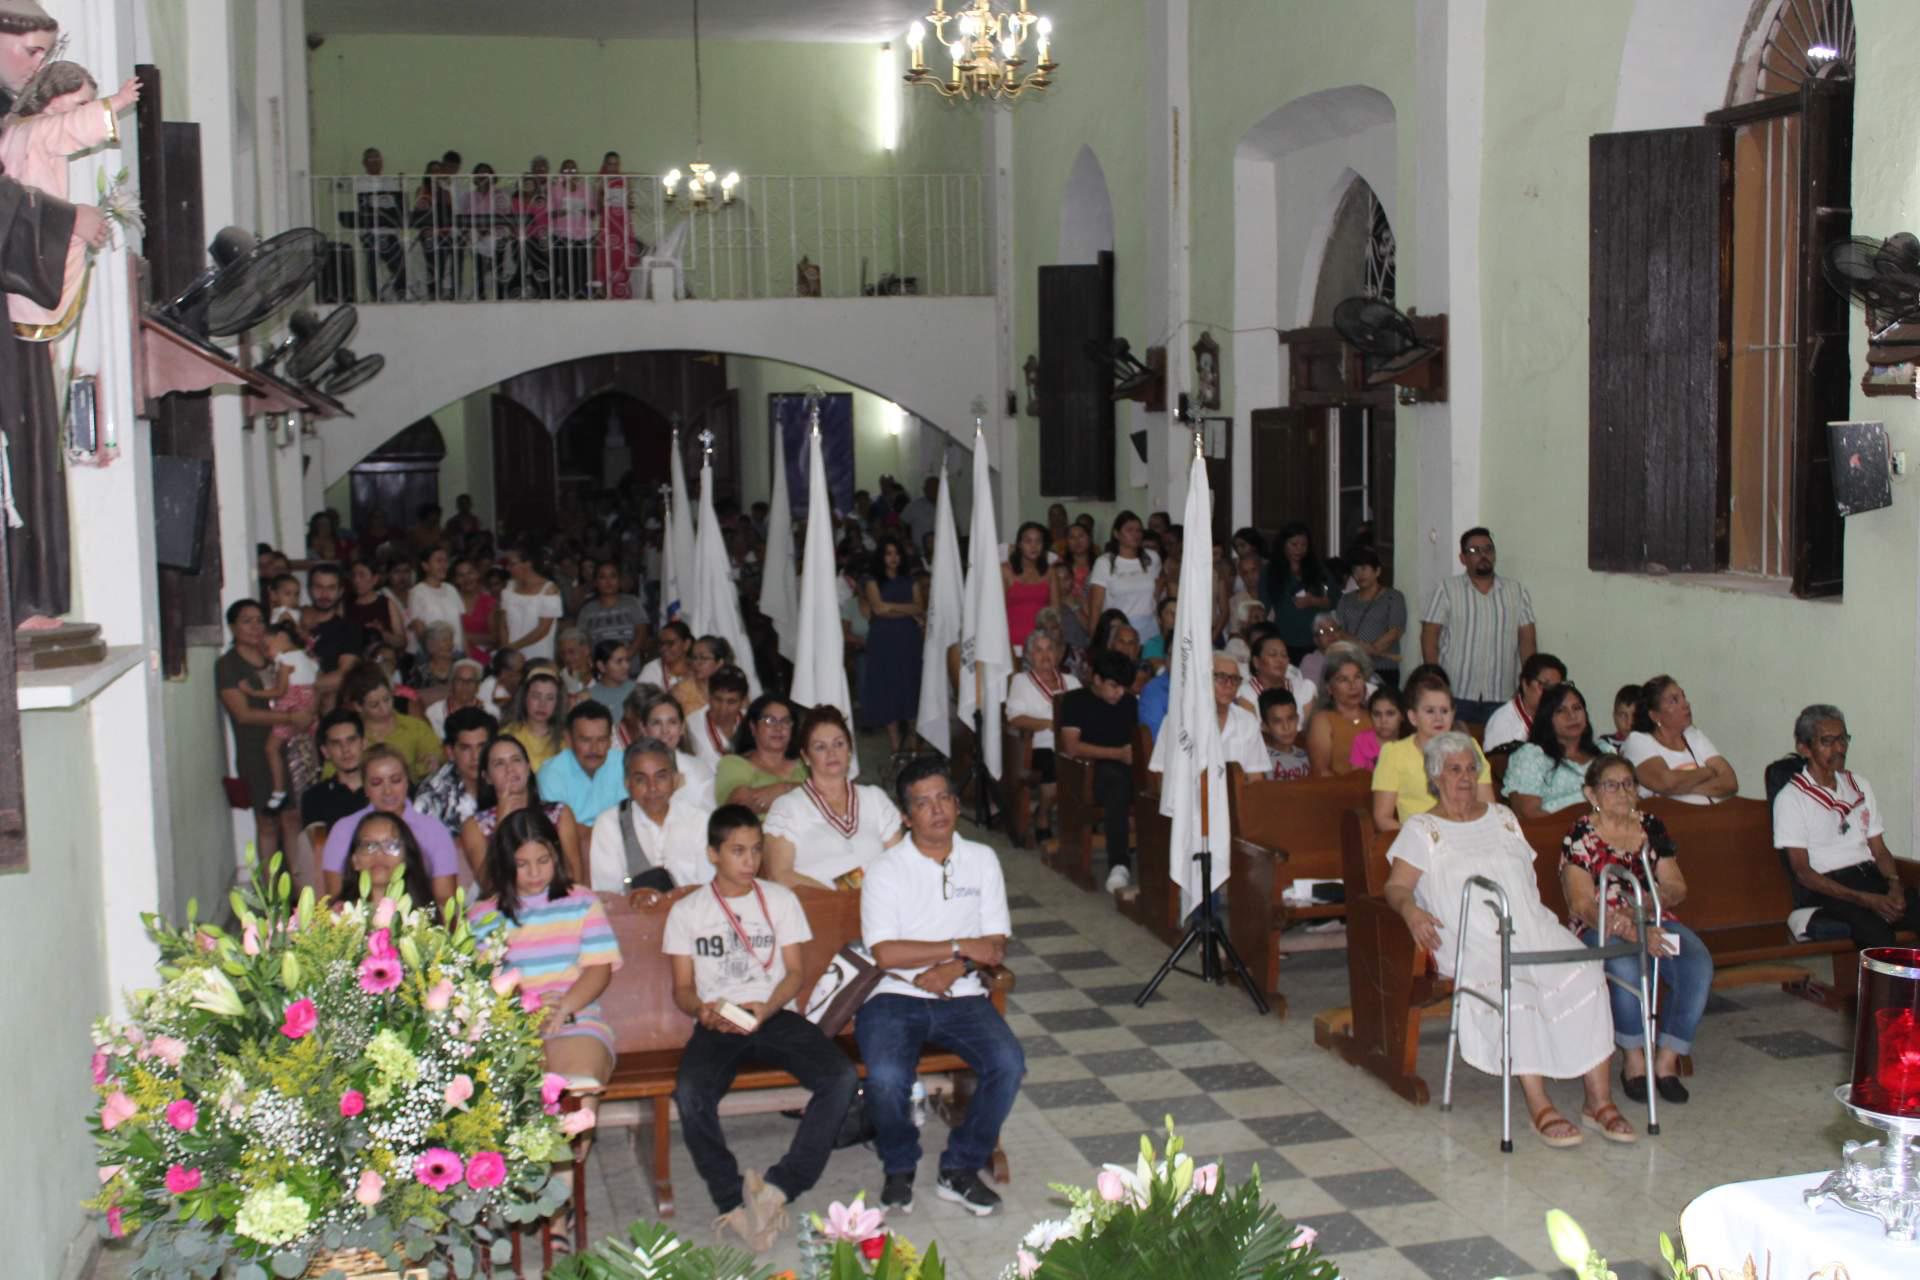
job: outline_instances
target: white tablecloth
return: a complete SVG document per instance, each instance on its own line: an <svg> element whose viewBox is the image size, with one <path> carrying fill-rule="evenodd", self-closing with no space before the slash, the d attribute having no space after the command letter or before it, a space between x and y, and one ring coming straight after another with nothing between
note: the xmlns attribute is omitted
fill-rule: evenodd
<svg viewBox="0 0 1920 1280"><path fill-rule="evenodd" d="M1774 1280L1806 1280L1813 1275L1838 1276L1833 1264L1844 1266L1846 1280L1911 1280L1920 1275L1920 1243L1902 1244L1887 1240L1877 1220L1828 1202L1813 1210L1804 1205L1801 1193L1820 1184L1825 1172L1722 1185L1698 1196L1686 1209L1680 1222L1689 1265L1708 1265L1716 1276L1739 1277L1750 1254L1759 1275Z"/></svg>

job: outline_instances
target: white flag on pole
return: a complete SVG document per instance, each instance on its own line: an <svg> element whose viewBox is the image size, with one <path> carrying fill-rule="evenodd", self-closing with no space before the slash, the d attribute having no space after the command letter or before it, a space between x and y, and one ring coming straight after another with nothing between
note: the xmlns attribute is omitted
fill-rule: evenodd
<svg viewBox="0 0 1920 1280"><path fill-rule="evenodd" d="M782 424L774 420L774 464L767 537L758 604L759 610L771 622L780 652L790 659L796 659L796 623L799 617L798 589L795 577L791 509L788 487Z"/></svg>
<svg viewBox="0 0 1920 1280"><path fill-rule="evenodd" d="M836 589L838 574L835 561L830 502L819 433L816 429L808 432L809 474L809 514L804 543L804 572L799 586L792 695L797 703L810 707L823 704L835 706L852 722L852 708L845 667L844 639Z"/></svg>
<svg viewBox="0 0 1920 1280"><path fill-rule="evenodd" d="M693 588L694 603L690 611L690 624L695 636L716 635L726 640L735 654L735 663L747 677L752 697L761 692L750 642L744 624L737 587L733 580L726 546L714 509L712 494L714 481L710 462L705 462L701 470L702 484L693 572L688 576Z"/></svg>
<svg viewBox="0 0 1920 1280"><path fill-rule="evenodd" d="M963 606L962 595L963 578L947 468L942 460L936 509L927 621L923 641L922 673L917 720L919 735L946 755L951 755L952 692L948 679L947 651L961 639Z"/></svg>
<svg viewBox="0 0 1920 1280"><path fill-rule="evenodd" d="M1193 855L1203 847L1224 851L1229 845L1225 777L1225 761L1212 686L1211 602L1212 596L1211 502L1203 458L1194 457L1183 517L1187 538L1182 558L1174 636L1169 657L1168 709L1155 744L1150 766L1161 775L1160 812L1171 819L1169 867L1172 879L1180 886L1183 917L1200 904L1200 865ZM1221 855L1212 859L1212 885L1217 890L1228 876L1229 860ZM1202 804L1206 810L1203 834Z"/></svg>
<svg viewBox="0 0 1920 1280"><path fill-rule="evenodd" d="M663 572L663 599L678 600L672 615L689 620L694 612L697 596L694 517L683 463L678 428L672 434L670 466L671 491L668 527L663 532L663 541L671 543L670 548L663 548L663 559L669 559L677 576L672 583L673 595L667 596L667 583Z"/></svg>
<svg viewBox="0 0 1920 1280"><path fill-rule="evenodd" d="M977 709L980 713L979 749L989 774L997 780L1002 774L1002 706L1012 669L1012 656L987 451L983 430L976 425L968 566L963 597L958 713L963 722L972 723Z"/></svg>
<svg viewBox="0 0 1920 1280"><path fill-rule="evenodd" d="M669 490L668 506L664 513L661 534L661 568L658 601L658 626L662 628L667 624L681 617L683 613L679 576L680 570L676 560L673 527L674 512Z"/></svg>

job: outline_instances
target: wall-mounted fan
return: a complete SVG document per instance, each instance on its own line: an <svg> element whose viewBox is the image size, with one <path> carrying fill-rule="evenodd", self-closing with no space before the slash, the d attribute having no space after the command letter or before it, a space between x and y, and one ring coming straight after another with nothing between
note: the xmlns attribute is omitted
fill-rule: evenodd
<svg viewBox="0 0 1920 1280"><path fill-rule="evenodd" d="M201 339L231 336L256 327L306 289L318 273L326 241L322 234L313 228L298 228L261 241L240 227L223 227L210 246L211 265L179 295L156 310L157 316L173 327Z"/></svg>
<svg viewBox="0 0 1920 1280"><path fill-rule="evenodd" d="M309 381L308 385L326 395L337 399L362 386L380 373L384 369L385 357L379 354L357 357L351 350L341 347L332 354L332 367L319 376Z"/></svg>
<svg viewBox="0 0 1920 1280"><path fill-rule="evenodd" d="M1902 231L1881 241L1866 237L1853 237L1829 243L1822 252L1823 274L1832 288L1865 307L1872 339L1877 340L1894 327L1920 318L1920 238Z"/></svg>
<svg viewBox="0 0 1920 1280"><path fill-rule="evenodd" d="M1149 347L1147 361L1143 362L1133 354L1128 340L1117 336L1109 340L1089 340L1083 350L1090 360L1107 368L1114 380L1111 397L1114 401L1133 400L1144 403L1151 412L1164 411L1165 348Z"/></svg>
<svg viewBox="0 0 1920 1280"><path fill-rule="evenodd" d="M350 341L357 329L358 317L356 308L349 304L336 308L323 319L307 308L296 309L289 318L289 335L256 367L265 372L278 372L284 362L284 376L298 383L306 383L328 364L336 351Z"/></svg>
<svg viewBox="0 0 1920 1280"><path fill-rule="evenodd" d="M1342 339L1364 356L1367 385L1402 382L1403 375L1441 353L1441 344L1425 340L1419 335L1411 318L1379 298L1360 296L1346 299L1337 305L1331 318Z"/></svg>

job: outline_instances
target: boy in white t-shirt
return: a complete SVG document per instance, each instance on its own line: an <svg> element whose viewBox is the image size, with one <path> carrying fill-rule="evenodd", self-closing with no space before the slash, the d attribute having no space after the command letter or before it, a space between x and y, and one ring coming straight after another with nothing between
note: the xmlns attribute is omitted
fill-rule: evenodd
<svg viewBox="0 0 1920 1280"><path fill-rule="evenodd" d="M783 886L759 880L763 838L758 818L743 805L726 805L715 811L707 825L708 856L714 867L714 880L677 900L668 917L661 949L671 958L675 1004L698 1023L682 1055L674 1096L680 1114L683 1138L719 1212L719 1227L734 1231L754 1253L766 1252L788 1224L787 1203L814 1186L824 1169L858 1082L848 1056L789 1004L800 994L802 946L813 935L797 897ZM748 1170L744 1181L719 1125L718 1106L745 1060L790 1072L812 1094L787 1154L764 1175Z"/></svg>

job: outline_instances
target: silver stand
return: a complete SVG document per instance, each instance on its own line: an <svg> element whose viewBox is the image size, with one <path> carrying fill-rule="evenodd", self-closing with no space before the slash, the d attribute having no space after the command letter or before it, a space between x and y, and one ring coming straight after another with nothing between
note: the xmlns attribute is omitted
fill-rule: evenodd
<svg viewBox="0 0 1920 1280"><path fill-rule="evenodd" d="M1851 1085L1837 1086L1834 1097L1858 1123L1885 1131L1888 1138L1865 1143L1850 1140L1843 1145L1843 1164L1818 1186L1803 1193L1806 1204L1813 1210L1829 1202L1879 1220L1889 1240L1912 1243L1920 1229L1920 1117L1901 1117L1862 1109L1851 1102Z"/></svg>

